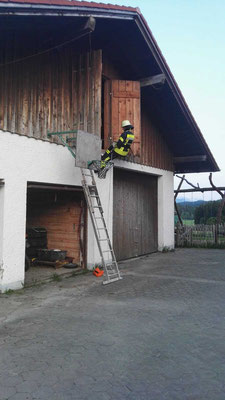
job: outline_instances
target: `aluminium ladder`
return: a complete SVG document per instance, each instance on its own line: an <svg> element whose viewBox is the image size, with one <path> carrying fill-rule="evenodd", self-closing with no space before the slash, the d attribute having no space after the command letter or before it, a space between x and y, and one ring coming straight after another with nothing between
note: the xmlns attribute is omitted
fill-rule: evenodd
<svg viewBox="0 0 225 400"><path fill-rule="evenodd" d="M93 226L94 231L100 254L104 271L104 277L103 284L107 284L122 279L114 252L108 232L100 199L97 188L93 170L81 168L82 178L82 184L84 191Z"/></svg>

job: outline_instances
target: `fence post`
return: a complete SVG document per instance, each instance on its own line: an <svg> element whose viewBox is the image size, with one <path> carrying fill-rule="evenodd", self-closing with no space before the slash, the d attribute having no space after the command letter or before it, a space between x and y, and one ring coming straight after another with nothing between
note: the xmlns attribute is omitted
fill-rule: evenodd
<svg viewBox="0 0 225 400"><path fill-rule="evenodd" d="M216 224L215 227L215 244L218 244L218 224Z"/></svg>

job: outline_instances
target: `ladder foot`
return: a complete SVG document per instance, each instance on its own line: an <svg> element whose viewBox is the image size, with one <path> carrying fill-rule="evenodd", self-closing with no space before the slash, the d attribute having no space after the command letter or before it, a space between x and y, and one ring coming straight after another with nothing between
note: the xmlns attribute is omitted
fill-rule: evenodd
<svg viewBox="0 0 225 400"><path fill-rule="evenodd" d="M107 280L108 281L103 281L103 285L105 285L109 284L113 282L115 282L124 278L120 277L122 276L115 278Z"/></svg>
<svg viewBox="0 0 225 400"><path fill-rule="evenodd" d="M104 285L120 280L122 278L119 271L118 266L113 249L111 243L105 220L102 206L101 202L94 177L93 171L94 170L90 169L90 174L85 172L81 167L82 179L82 184L93 227L95 236L98 246L102 261L105 273L105 279L103 282ZM105 231L104 237L100 237L100 233L101 229ZM108 253L107 261L106 262L104 255ZM88 182L86 178L90 178L92 183ZM96 221L101 221L101 227ZM109 248L106 250L106 246Z"/></svg>

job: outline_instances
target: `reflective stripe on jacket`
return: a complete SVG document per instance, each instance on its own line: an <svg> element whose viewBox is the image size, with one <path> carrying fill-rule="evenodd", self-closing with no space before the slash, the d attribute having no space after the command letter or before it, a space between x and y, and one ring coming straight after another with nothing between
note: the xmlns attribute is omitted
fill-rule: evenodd
<svg viewBox="0 0 225 400"><path fill-rule="evenodd" d="M134 140L134 135L130 130L123 132L120 137L114 148L114 151L118 154L122 156L126 156L127 155Z"/></svg>

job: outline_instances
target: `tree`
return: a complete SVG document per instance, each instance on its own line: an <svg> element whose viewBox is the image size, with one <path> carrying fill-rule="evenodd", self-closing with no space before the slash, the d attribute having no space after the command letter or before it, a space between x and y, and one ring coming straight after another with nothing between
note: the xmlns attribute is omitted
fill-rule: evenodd
<svg viewBox="0 0 225 400"><path fill-rule="evenodd" d="M213 182L212 179L212 173L210 173L209 177L210 185L211 183L211 188L200 188L199 184L195 185L194 185L185 178L185 174L181 177L177 175L176 176L181 179L181 180L178 186L177 190L175 190L174 201L175 209L181 225L183 225L182 219L177 205L176 200L178 193L183 192L181 193L190 192L200 192L204 193L206 191L217 191L217 193L221 195L222 200L218 203L217 207L216 222L217 225L225 221L224 215L225 197L225 187L216 187ZM207 218L206 214L208 213L208 209L204 210L204 214L202 209L201 209L196 212L196 216L195 220L200 222L197 223L206 223L206 221L210 218L215 217L213 216L212 215L212 211L210 217ZM188 189L185 190L181 189L183 182L185 182L192 187L192 190ZM211 209L213 208L214 210L214 205L211 204ZM222 191L223 189L224 193Z"/></svg>
<svg viewBox="0 0 225 400"><path fill-rule="evenodd" d="M194 216L195 224L209 224L216 223L217 221L218 212L221 208L221 204L222 200L216 200L218 201L214 201L206 202L201 205L195 209ZM221 222L225 222L225 209L223 209L221 217Z"/></svg>

